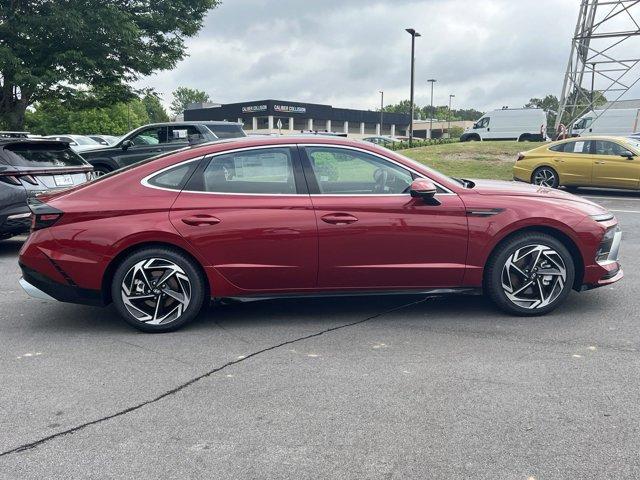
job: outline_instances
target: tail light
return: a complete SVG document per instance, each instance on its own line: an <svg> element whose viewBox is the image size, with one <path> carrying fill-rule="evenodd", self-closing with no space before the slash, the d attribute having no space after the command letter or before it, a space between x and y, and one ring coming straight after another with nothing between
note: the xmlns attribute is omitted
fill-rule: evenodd
<svg viewBox="0 0 640 480"><path fill-rule="evenodd" d="M53 226L63 216L63 212L35 198L28 198L28 206L32 212L31 221L31 232Z"/></svg>
<svg viewBox="0 0 640 480"><path fill-rule="evenodd" d="M524 153L520 152L519 154L518 152L517 160L515 161L520 161L524 159L525 159L525 157Z"/></svg>
<svg viewBox="0 0 640 480"><path fill-rule="evenodd" d="M13 175L0 175L0 181L8 184L13 185L21 186L22 184L17 176Z"/></svg>

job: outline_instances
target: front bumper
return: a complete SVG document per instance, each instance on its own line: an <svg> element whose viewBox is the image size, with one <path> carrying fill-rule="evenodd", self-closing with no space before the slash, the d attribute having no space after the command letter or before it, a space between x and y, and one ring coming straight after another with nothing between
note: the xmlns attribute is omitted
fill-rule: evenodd
<svg viewBox="0 0 640 480"><path fill-rule="evenodd" d="M619 261L619 252L622 236L622 231L618 229L615 234L608 254L606 259L599 261L595 264L588 267L585 272L585 278L590 279L581 286L580 290L582 291L600 287L612 284L622 279L624 275L622 267Z"/></svg>

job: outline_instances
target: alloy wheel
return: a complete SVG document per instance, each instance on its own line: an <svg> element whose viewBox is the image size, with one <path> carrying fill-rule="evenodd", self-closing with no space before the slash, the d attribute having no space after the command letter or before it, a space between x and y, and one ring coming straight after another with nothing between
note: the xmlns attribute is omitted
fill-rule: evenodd
<svg viewBox="0 0 640 480"><path fill-rule="evenodd" d="M502 287L506 297L514 304L525 309L539 309L547 306L554 302L561 294L565 287L567 276L567 270L561 255L553 249L545 245L536 244L526 246L518 249L508 257L502 270Z"/></svg>
<svg viewBox="0 0 640 480"><path fill-rule="evenodd" d="M537 185L548 187L555 188L558 184L557 176L553 170L547 168L544 168L537 170L534 176L533 183Z"/></svg>
<svg viewBox="0 0 640 480"><path fill-rule="evenodd" d="M139 261L128 270L124 277L121 287L121 294L124 305L130 314L139 321L151 325L168 324L178 319L188 307L191 300L191 282L182 268L171 261L161 258L151 258Z"/></svg>

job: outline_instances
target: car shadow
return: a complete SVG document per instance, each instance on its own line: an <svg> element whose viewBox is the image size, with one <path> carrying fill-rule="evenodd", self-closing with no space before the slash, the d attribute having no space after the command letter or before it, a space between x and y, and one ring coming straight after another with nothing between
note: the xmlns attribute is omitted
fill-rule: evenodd
<svg viewBox="0 0 640 480"><path fill-rule="evenodd" d="M4 240L0 240L0 258L17 257L19 251L23 244L26 239L23 235L18 237L13 237L9 239Z"/></svg>
<svg viewBox="0 0 640 480"><path fill-rule="evenodd" d="M614 197L618 198L623 199L627 198L636 199L640 198L640 192L631 190L620 190L610 189L596 188L582 187L573 192L579 195L586 195L596 197L600 196L607 197Z"/></svg>

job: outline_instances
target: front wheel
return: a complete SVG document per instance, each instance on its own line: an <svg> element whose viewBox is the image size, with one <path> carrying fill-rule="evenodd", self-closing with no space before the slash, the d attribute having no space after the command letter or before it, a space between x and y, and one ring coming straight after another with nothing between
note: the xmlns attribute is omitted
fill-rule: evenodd
<svg viewBox="0 0 640 480"><path fill-rule="evenodd" d="M199 268L193 261L181 252L168 248L148 248L133 253L122 261L116 270L112 281L111 292L115 307L128 324L144 332L165 332L175 330L197 316L203 305L206 294L205 281Z"/></svg>
<svg viewBox="0 0 640 480"><path fill-rule="evenodd" d="M554 237L541 233L525 233L513 237L500 245L489 260L485 274L485 291L497 306L508 313L524 316L542 315L554 310L565 300L572 288L575 276L575 268L572 256L564 245Z"/></svg>
<svg viewBox="0 0 640 480"><path fill-rule="evenodd" d="M559 176L557 172L553 168L544 166L537 169L533 172L532 177L531 183L541 186L552 188L556 188L560 185Z"/></svg>

